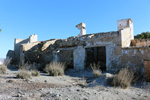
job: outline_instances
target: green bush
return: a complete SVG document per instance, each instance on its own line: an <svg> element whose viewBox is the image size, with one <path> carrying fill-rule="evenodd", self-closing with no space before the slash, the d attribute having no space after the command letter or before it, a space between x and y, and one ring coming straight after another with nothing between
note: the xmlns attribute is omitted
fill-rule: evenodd
<svg viewBox="0 0 150 100"><path fill-rule="evenodd" d="M133 37L136 39L150 39L150 32L142 32L142 33L135 36Z"/></svg>
<svg viewBox="0 0 150 100"><path fill-rule="evenodd" d="M64 75L65 65L64 63L58 62L53 62L51 63L46 65L45 71L51 76L60 76Z"/></svg>

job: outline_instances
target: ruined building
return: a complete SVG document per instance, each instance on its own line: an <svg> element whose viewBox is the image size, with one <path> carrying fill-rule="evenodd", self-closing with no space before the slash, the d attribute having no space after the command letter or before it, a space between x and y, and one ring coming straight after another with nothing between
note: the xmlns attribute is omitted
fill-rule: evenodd
<svg viewBox="0 0 150 100"><path fill-rule="evenodd" d="M76 70L82 70L90 65L90 63L96 62L94 63L96 63L100 61L103 64L102 69L107 70L107 71L115 69L119 69L127 65L132 67L132 66L143 69L144 72L144 61L149 60L150 60L150 48L149 49L150 44L150 40L134 40L133 23L131 19L124 19L122 20L118 20L117 25L118 29L117 31L101 33L86 34L86 32L85 27L86 27L85 23L81 23L75 26L81 31L79 35L75 37L69 37L66 39L53 39L45 41L37 41L37 37L36 35L32 35L27 39L21 40L23 39L15 39L15 46L14 51L9 52L7 56L12 55L14 59L23 64L23 63L27 62L32 63L34 62L42 64L43 66L47 63L51 62L52 61L62 62L66 62L68 68L72 68Z"/></svg>

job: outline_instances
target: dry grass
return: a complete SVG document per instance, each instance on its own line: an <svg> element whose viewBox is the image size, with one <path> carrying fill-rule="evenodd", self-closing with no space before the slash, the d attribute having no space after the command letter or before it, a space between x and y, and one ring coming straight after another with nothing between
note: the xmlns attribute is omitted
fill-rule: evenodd
<svg viewBox="0 0 150 100"><path fill-rule="evenodd" d="M99 64L92 63L94 64L90 64L91 68L93 72L93 74L95 78L100 76L102 73L100 69L100 64L98 63Z"/></svg>
<svg viewBox="0 0 150 100"><path fill-rule="evenodd" d="M46 65L45 71L51 76L60 76L64 75L65 65L64 63L57 62L53 62L51 63Z"/></svg>
<svg viewBox="0 0 150 100"><path fill-rule="evenodd" d="M4 61L2 65L0 67L0 74L6 74L7 68L7 67L11 62L11 58L9 58L7 57Z"/></svg>
<svg viewBox="0 0 150 100"><path fill-rule="evenodd" d="M31 64L25 63L24 65L20 66L19 67L19 71L17 75L17 78L26 79L27 79L31 78L31 74L33 76L40 76L40 74L38 70L34 68L32 69L34 70L31 70L32 66Z"/></svg>
<svg viewBox="0 0 150 100"><path fill-rule="evenodd" d="M129 87L134 77L134 71L133 71L128 68L124 68L120 70L119 73L110 80L109 84L113 86L124 88L124 89Z"/></svg>
<svg viewBox="0 0 150 100"><path fill-rule="evenodd" d="M17 73L16 77L22 79L26 79L27 80L31 78L31 75L29 71L25 70L19 70L18 75Z"/></svg>
<svg viewBox="0 0 150 100"><path fill-rule="evenodd" d="M19 65L19 69L22 70L29 70L30 69L30 65L27 63L26 63L22 65Z"/></svg>
<svg viewBox="0 0 150 100"><path fill-rule="evenodd" d="M0 66L0 74L6 74L7 69L7 65L6 67L4 64Z"/></svg>
<svg viewBox="0 0 150 100"><path fill-rule="evenodd" d="M38 70L32 70L31 72L32 76L40 76L40 74Z"/></svg>

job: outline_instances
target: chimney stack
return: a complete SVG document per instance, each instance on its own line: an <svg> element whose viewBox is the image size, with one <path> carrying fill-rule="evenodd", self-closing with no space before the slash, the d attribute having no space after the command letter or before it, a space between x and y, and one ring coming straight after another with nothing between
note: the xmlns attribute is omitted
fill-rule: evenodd
<svg viewBox="0 0 150 100"><path fill-rule="evenodd" d="M81 23L75 26L80 30L80 34L78 36L86 35L86 29L85 31L86 24L85 23Z"/></svg>

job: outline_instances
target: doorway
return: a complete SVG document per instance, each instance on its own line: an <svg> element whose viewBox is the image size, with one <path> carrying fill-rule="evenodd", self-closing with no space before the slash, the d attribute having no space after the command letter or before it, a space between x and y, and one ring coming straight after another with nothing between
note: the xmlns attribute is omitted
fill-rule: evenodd
<svg viewBox="0 0 150 100"><path fill-rule="evenodd" d="M102 47L94 47L86 48L86 59L85 64L86 62L86 67L90 67L90 64L94 64L92 63L98 64L99 63L101 67L99 68L103 71L106 71L106 47L104 46L100 46Z"/></svg>
<svg viewBox="0 0 150 100"><path fill-rule="evenodd" d="M59 54L58 52L58 57L60 58L58 58L60 62L64 62L66 65L67 70L68 68L73 69L73 50L60 50Z"/></svg>

